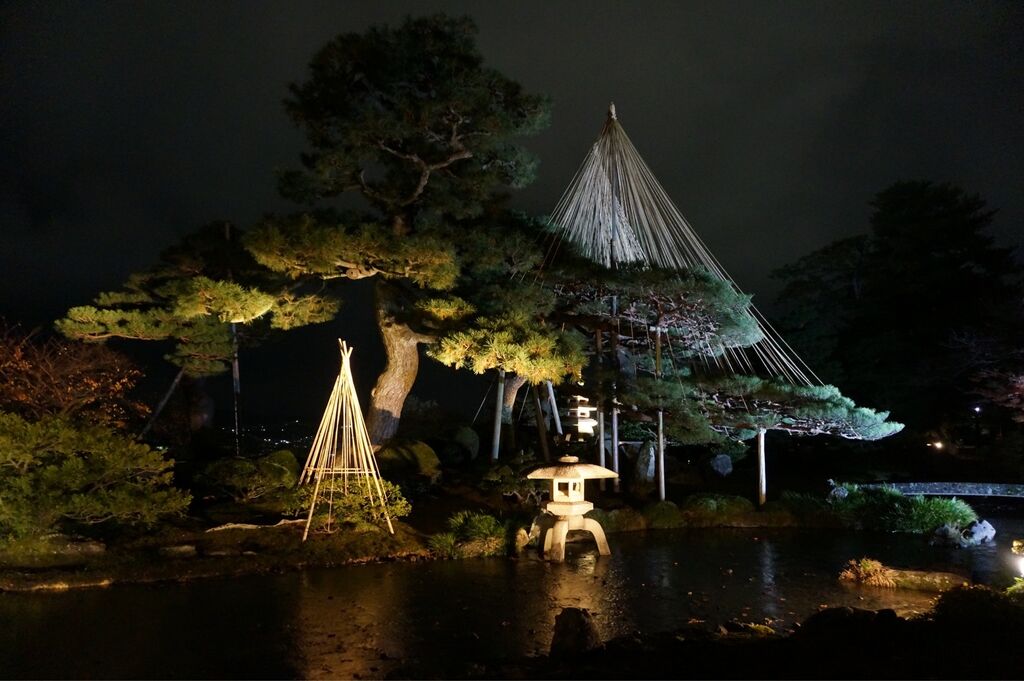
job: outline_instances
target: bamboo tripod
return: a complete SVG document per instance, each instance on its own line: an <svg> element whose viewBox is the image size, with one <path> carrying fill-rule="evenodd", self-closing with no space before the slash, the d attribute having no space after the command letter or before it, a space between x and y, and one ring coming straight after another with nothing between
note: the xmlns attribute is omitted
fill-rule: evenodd
<svg viewBox="0 0 1024 681"><path fill-rule="evenodd" d="M373 505L379 504L389 530L394 535L394 529L386 505L386 493L382 485L379 470L360 407L352 376L350 359L353 351L344 341L340 340L341 368L299 480L299 485L314 482L314 490L302 541L307 539L315 510L319 502L326 500L328 504L327 529L331 526L335 491L349 494L351 484L354 492L363 492Z"/></svg>

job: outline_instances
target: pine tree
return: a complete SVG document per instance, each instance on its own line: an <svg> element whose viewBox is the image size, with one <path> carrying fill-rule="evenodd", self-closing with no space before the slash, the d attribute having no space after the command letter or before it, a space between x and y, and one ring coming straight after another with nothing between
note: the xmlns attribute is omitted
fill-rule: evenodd
<svg viewBox="0 0 1024 681"><path fill-rule="evenodd" d="M303 215L271 218L251 236L247 245L258 260L274 270L294 275L315 274L325 278L376 278L376 318L388 359L372 393L368 424L373 442L380 443L395 434L404 401L418 372L419 345L436 342L455 314L487 307L454 294L461 289L478 290L469 280L468 268L492 260L497 271L522 268L507 255L522 250L510 245L502 223L510 219L499 206L507 189L525 186L534 178L535 159L511 140L540 131L549 121L546 99L525 93L519 84L485 66L474 42L475 27L469 19L435 16L407 20L398 27L375 27L363 34L339 34L313 57L306 82L292 85L285 109L307 137L308 149L302 156L303 168L282 174L281 193L318 210ZM370 209L356 213L336 211L328 201L346 194L359 194Z"/></svg>

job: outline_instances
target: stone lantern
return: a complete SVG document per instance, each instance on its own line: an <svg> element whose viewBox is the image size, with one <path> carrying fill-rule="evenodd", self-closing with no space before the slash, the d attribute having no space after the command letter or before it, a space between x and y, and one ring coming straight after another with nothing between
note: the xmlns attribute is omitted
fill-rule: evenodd
<svg viewBox="0 0 1024 681"><path fill-rule="evenodd" d="M566 538L569 530L586 530L594 536L600 555L609 555L610 551L602 526L596 521L583 515L593 509L593 503L585 500L584 484L587 479L618 478L615 472L601 466L580 462L576 456L564 456L559 459L558 465L542 467L528 474L527 479L551 480L551 500L544 506L549 515L541 519L541 543L544 557L559 562L564 560Z"/></svg>

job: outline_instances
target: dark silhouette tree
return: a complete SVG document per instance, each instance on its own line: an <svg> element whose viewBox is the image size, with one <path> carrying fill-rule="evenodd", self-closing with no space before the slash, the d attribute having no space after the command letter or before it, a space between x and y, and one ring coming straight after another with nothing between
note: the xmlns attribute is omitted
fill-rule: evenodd
<svg viewBox="0 0 1024 681"><path fill-rule="evenodd" d="M821 359L823 378L841 383L857 399L884 406L915 430L937 433L969 416L973 377L984 355L990 355L993 347L1005 343L1018 312L1020 270L1007 249L994 246L988 231L995 213L982 199L950 184L925 182L898 182L878 194L871 203L870 234L839 241L806 256L775 273L786 282L778 300L785 312L786 335L797 350L809 357Z"/></svg>

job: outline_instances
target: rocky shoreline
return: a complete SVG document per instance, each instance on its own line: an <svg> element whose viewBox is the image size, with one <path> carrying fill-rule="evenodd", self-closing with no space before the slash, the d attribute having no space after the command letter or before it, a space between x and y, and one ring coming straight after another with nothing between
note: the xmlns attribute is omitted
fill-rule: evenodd
<svg viewBox="0 0 1024 681"><path fill-rule="evenodd" d="M939 599L933 612L921 617L903 618L891 610L864 610L846 607L826 608L810 616L791 633L777 633L765 626L731 622L715 630L692 627L662 633L634 633L588 648L585 617L573 617L577 624L555 633L550 655L498 661L454 662L444 666L407 665L390 674L387 678L517 679L806 678L1019 678L1024 666L1024 650L1019 641L1024 632L1024 607L985 587L958 588Z"/></svg>

